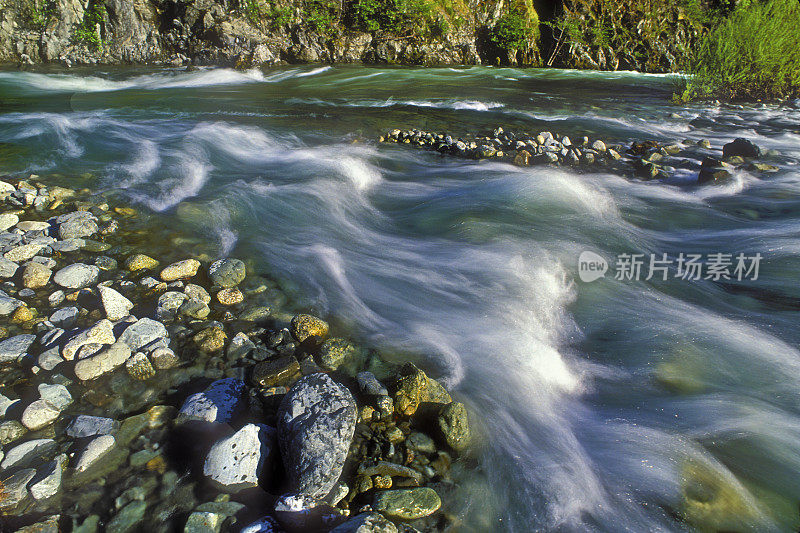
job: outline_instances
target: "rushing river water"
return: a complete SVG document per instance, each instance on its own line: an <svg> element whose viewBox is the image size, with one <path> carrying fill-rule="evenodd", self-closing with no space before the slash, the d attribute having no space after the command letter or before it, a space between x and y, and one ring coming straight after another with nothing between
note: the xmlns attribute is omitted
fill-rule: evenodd
<svg viewBox="0 0 800 533"><path fill-rule="evenodd" d="M336 319L364 343L417 360L447 384L475 415L475 467L464 469L458 492L447 504L469 531L681 531L686 530L797 531L800 496L800 284L800 112L774 107L677 107L670 103L674 78L633 74L487 68L395 69L355 67L305 67L258 71L97 70L42 73L0 71L0 172L79 175L100 188L121 189L138 202L217 241L224 254L254 256L310 309ZM768 160L781 170L766 176L738 170L728 184L697 186L696 171L679 170L667 181L644 182L611 173L460 160L403 145L376 144L378 134L394 127L467 134L488 132L499 125L513 131L551 131L610 142L710 140L714 150L738 136L779 152ZM762 254L758 279L700 280L645 278L650 253L675 258L681 254ZM592 250L611 263L607 276L590 283L578 280L578 255ZM646 254L641 280L614 280L614 264L619 254Z"/></svg>

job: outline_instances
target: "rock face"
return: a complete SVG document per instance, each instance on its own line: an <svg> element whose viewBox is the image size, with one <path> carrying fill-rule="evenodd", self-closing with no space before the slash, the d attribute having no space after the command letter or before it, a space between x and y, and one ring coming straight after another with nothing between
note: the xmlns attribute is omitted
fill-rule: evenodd
<svg viewBox="0 0 800 533"><path fill-rule="evenodd" d="M275 429L261 424L248 424L229 437L220 440L213 445L206 458L203 473L222 490L229 492L236 492L240 490L257 486L264 471L271 465L277 446Z"/></svg>
<svg viewBox="0 0 800 533"><path fill-rule="evenodd" d="M281 402L278 417L278 434L282 458L293 492L314 497L322 497L329 493L340 477L355 428L357 414L355 401L347 388L333 381L328 375L319 373L307 376L298 381Z"/></svg>

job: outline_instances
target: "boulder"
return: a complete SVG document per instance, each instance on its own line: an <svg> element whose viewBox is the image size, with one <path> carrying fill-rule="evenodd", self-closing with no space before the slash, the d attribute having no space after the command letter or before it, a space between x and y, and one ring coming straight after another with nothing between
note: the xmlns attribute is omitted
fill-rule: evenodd
<svg viewBox="0 0 800 533"><path fill-rule="evenodd" d="M291 488L295 493L315 497L323 497L329 493L340 477L354 432L357 415L356 403L348 389L332 380L328 375L318 373L301 378L282 400L278 414L278 431L281 454Z"/></svg>
<svg viewBox="0 0 800 533"><path fill-rule="evenodd" d="M723 146L723 157L727 158L737 156L747 158L753 158L760 157L761 151L759 147L753 142L743 138L736 138L735 140Z"/></svg>
<svg viewBox="0 0 800 533"><path fill-rule="evenodd" d="M219 489L228 492L236 492L248 488L256 487L263 475L271 466L277 446L275 429L265 425L252 423L246 425L232 435L216 442L210 450L205 460L203 472Z"/></svg>

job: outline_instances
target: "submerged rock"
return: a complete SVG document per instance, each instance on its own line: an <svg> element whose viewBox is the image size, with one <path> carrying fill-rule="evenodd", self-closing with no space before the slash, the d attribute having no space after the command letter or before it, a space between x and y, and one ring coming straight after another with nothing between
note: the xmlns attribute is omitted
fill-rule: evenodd
<svg viewBox="0 0 800 533"><path fill-rule="evenodd" d="M131 350L129 346L122 342L116 342L106 349L96 354L76 362L74 372L77 378L83 381L94 379L105 373L109 372L124 364L131 355Z"/></svg>
<svg viewBox="0 0 800 533"><path fill-rule="evenodd" d="M53 278L55 283L64 288L77 289L88 287L96 282L99 276L100 270L96 265L88 265L81 263L75 263L64 268L58 271Z"/></svg>
<svg viewBox="0 0 800 533"><path fill-rule="evenodd" d="M244 392L246 388L243 381L233 378L227 378L212 383L206 390L192 395L187 398L180 410L179 421L194 420L222 423L230 422L245 406Z"/></svg>
<svg viewBox="0 0 800 533"><path fill-rule="evenodd" d="M431 515L441 507L441 499L433 489L425 487L389 490L375 493L372 508L390 517L405 520L412 520L421 518Z"/></svg>
<svg viewBox="0 0 800 533"><path fill-rule="evenodd" d="M169 282L193 277L196 275L200 265L199 261L192 259L188 259L170 264L161 271L160 275L161 281Z"/></svg>
<svg viewBox="0 0 800 533"><path fill-rule="evenodd" d="M118 422L110 418L87 415L77 415L66 428L66 434L73 438L80 438L100 435L109 434L116 430L119 426Z"/></svg>
<svg viewBox="0 0 800 533"><path fill-rule="evenodd" d="M294 492L314 497L324 497L334 486L340 477L354 432L357 415L356 404L349 389L335 382L327 374L313 374L300 379L282 400L278 414L278 430L281 453L291 488Z"/></svg>
<svg viewBox="0 0 800 533"><path fill-rule="evenodd" d="M393 523L377 513L362 513L348 520L330 531L330 533L397 533L398 529Z"/></svg>
<svg viewBox="0 0 800 533"><path fill-rule="evenodd" d="M89 442L77 461L75 468L78 472L83 472L92 466L115 446L115 438L111 435L102 435L96 437Z"/></svg>
<svg viewBox="0 0 800 533"><path fill-rule="evenodd" d="M36 336L31 334L25 334L23 335L18 335L2 341L0 341L0 363L11 362L15 361L19 358L27 353L27 351L36 339Z"/></svg>
<svg viewBox="0 0 800 533"><path fill-rule="evenodd" d="M457 402L453 402L443 407L437 418L436 425L443 442L455 451L463 451L470 444L470 432L467 411L463 403Z"/></svg>
<svg viewBox="0 0 800 533"><path fill-rule="evenodd" d="M113 331L113 324L107 319L102 319L91 327L77 334L65 344L62 350L62 356L69 361L73 360L79 349L85 345L90 344L109 345L116 342Z"/></svg>
<svg viewBox="0 0 800 533"><path fill-rule="evenodd" d="M214 262L210 265L208 274L210 279L213 284L224 289L234 287L243 281L246 276L246 269L245 265L241 260L235 259L223 259Z"/></svg>
<svg viewBox="0 0 800 533"><path fill-rule="evenodd" d="M218 441L213 445L206 458L204 465L203 473L222 490L229 492L236 492L240 490L257 486L265 470L270 468L277 445L275 429L262 424L247 424L234 434Z"/></svg>
<svg viewBox="0 0 800 533"><path fill-rule="evenodd" d="M126 328L120 336L119 341L128 345L132 351L136 351L148 346L160 339L165 339L169 337L165 326L160 322L147 318L142 318Z"/></svg>
<svg viewBox="0 0 800 533"><path fill-rule="evenodd" d="M304 314L300 314L293 317L290 326L290 331L293 337L299 342L303 342L310 338L321 341L327 336L329 329L328 324L324 321L311 315Z"/></svg>
<svg viewBox="0 0 800 533"><path fill-rule="evenodd" d="M435 380L430 378L421 370L411 363L407 363L400 371L401 377L397 380L394 401L395 408L398 412L407 416L413 415L422 404L447 404L453 401L442 385Z"/></svg>

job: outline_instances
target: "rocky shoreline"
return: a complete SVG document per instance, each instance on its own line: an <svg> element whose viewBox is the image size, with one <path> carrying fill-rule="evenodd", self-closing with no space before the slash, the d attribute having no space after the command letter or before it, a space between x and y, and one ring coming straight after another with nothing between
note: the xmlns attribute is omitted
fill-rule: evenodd
<svg viewBox="0 0 800 533"><path fill-rule="evenodd" d="M143 530L201 532L334 531L338 532L443 530L453 520L442 507L442 498L453 485L449 471L454 460L467 459L471 440L467 410L438 383L410 362L399 368L382 361L379 355L335 334L325 320L308 314L290 314L271 304L283 298L275 284L238 259L211 257L202 245L183 235L158 243L159 222L112 198L55 185L57 179L34 176L24 179L2 178L0 192L4 206L0 215L0 380L0 525L4 531L134 532Z"/></svg>
<svg viewBox="0 0 800 533"><path fill-rule="evenodd" d="M537 134L506 132L501 126L487 134L458 137L445 132L439 133L413 129L407 130L393 129L378 137L378 143L394 143L432 150L444 155L476 160L496 160L520 166L535 166L539 165L562 166L588 170L607 170L643 180L667 180L680 171L696 174L698 184L722 184L727 182L738 169L762 175L778 172L779 168L761 160L777 156L777 151L763 151L752 142L743 138L738 138L719 149L714 149L708 140L695 141L688 139L668 144L663 144L653 140L635 141L631 143L614 143L598 139L593 141L587 136L582 136L579 141L572 141L569 136L544 131Z"/></svg>

